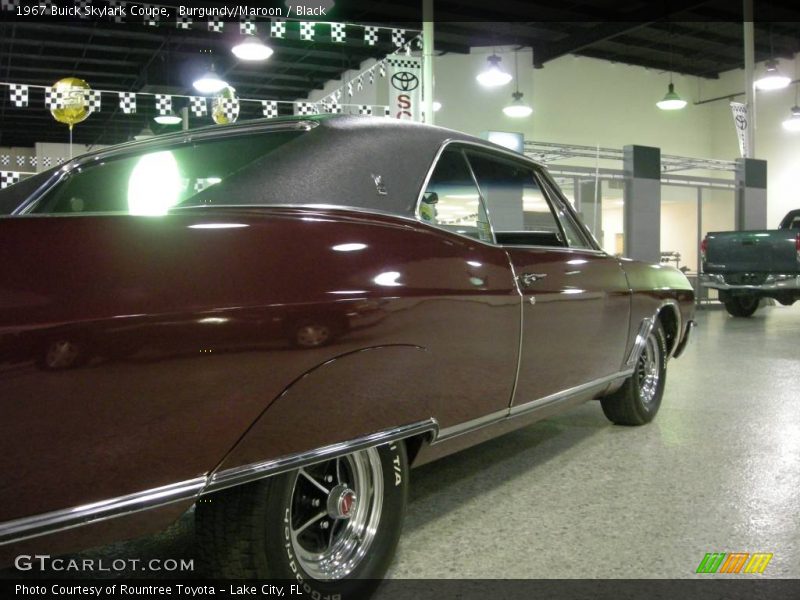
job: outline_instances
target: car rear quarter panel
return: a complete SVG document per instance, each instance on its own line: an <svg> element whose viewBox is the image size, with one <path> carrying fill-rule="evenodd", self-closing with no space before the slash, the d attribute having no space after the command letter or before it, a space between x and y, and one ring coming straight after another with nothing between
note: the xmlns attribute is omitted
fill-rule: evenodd
<svg viewBox="0 0 800 600"><path fill-rule="evenodd" d="M222 462L227 468L341 441L374 431L434 417L445 427L507 406L513 385L519 341L519 300L504 251L405 220L345 211L275 209L189 213L161 218L103 217L18 218L0 221L0 333L10 353L0 368L0 451L4 458L0 491L0 522L75 506L207 475ZM77 368L50 372L34 364L44 340L73 336L89 348L89 361ZM334 323L330 339L319 347L299 348L292 337L297 325ZM122 347L129 356L117 360L107 357Z"/></svg>

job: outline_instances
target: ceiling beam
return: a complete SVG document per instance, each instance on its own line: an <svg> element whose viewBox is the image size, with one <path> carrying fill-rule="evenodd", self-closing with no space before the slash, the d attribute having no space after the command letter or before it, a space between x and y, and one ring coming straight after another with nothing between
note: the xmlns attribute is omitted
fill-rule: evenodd
<svg viewBox="0 0 800 600"><path fill-rule="evenodd" d="M658 19L654 18L658 13L651 4L647 3L645 7L625 15L625 21L615 21L602 22L581 32L574 34L554 43L535 46L533 54L533 64L535 68L542 68L545 63L570 53L575 53L599 42L605 41L641 28L662 19L666 19L671 15L695 9L705 4L708 0L678 0L667 5L667 9Z"/></svg>

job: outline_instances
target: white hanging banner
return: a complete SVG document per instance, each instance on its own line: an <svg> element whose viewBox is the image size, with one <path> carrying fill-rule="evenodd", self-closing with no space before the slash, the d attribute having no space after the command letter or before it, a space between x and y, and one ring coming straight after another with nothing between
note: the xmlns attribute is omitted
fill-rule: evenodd
<svg viewBox="0 0 800 600"><path fill-rule="evenodd" d="M740 153L743 158L749 156L748 139L748 132L750 125L750 121L746 104L737 102L730 102L734 123L737 133L739 143Z"/></svg>
<svg viewBox="0 0 800 600"><path fill-rule="evenodd" d="M392 117L407 120L422 121L422 70L421 59L417 57L394 54L387 57L389 89L389 107Z"/></svg>

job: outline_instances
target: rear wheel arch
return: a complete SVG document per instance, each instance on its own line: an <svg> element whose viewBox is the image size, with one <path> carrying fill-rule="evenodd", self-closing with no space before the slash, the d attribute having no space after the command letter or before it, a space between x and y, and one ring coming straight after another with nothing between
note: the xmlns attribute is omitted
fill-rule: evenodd
<svg viewBox="0 0 800 600"><path fill-rule="evenodd" d="M657 321L662 326L666 340L668 356L671 356L677 347L681 337L680 325L681 319L678 307L672 303L668 303L661 307L656 317Z"/></svg>

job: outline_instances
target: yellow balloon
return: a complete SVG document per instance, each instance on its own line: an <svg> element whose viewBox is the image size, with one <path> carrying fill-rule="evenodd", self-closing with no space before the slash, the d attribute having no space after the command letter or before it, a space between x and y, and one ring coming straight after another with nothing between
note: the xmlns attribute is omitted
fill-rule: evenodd
<svg viewBox="0 0 800 600"><path fill-rule="evenodd" d="M225 124L234 123L238 119L240 107L236 95L235 88L228 86L219 91L214 98L212 106L212 118L216 124ZM228 106L226 111L226 103Z"/></svg>
<svg viewBox="0 0 800 600"><path fill-rule="evenodd" d="M91 88L88 83L81 79L73 77L67 77L56 82L53 86L54 92L61 94L61 106L56 108L51 108L51 114L56 121L66 124L71 128L76 124L85 120L91 112L88 106L88 94Z"/></svg>

